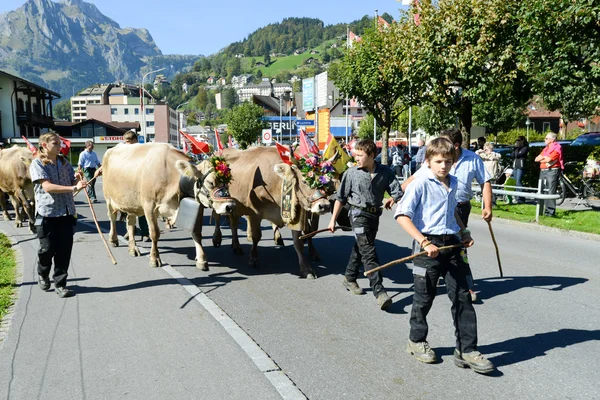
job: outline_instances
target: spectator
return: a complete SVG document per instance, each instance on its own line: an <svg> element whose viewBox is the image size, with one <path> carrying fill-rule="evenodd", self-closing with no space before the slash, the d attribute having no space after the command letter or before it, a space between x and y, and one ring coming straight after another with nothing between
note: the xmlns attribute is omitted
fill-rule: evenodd
<svg viewBox="0 0 600 400"><path fill-rule="evenodd" d="M418 144L418 150L416 155L415 156L416 170L418 170L421 166L425 160L425 156L426 148L425 143L423 139L419 139Z"/></svg>
<svg viewBox="0 0 600 400"><path fill-rule="evenodd" d="M484 145L486 144L486 140L484 136L482 136L477 138L477 144L475 150L475 151L480 150L484 150Z"/></svg>
<svg viewBox="0 0 600 400"><path fill-rule="evenodd" d="M83 170L83 173L86 181L90 181L94 176L97 168L102 167L96 153L92 150L94 149L94 144L92 140L87 140L85 144L85 149L80 155L78 164L79 166L79 170ZM92 181L87 187L87 192L90 200L97 204L98 201L96 196L95 187L95 181Z"/></svg>
<svg viewBox="0 0 600 400"><path fill-rule="evenodd" d="M482 158L486 170L493 179L497 177L500 168L499 163L501 156L500 154L493 151L494 147L493 143L485 143L483 150L477 150L476 153L478 155Z"/></svg>
<svg viewBox="0 0 600 400"><path fill-rule="evenodd" d="M556 140L557 136L556 133L548 132L545 138L546 145L540 154L535 159L535 161L540 163L540 178L542 181L543 189L547 191L548 194L555 194L557 189L559 174L559 169L564 169L564 165L561 146ZM545 215L551 217L555 216L556 206L556 199L545 200Z"/></svg>
<svg viewBox="0 0 600 400"><path fill-rule="evenodd" d="M513 175L515 179L517 187L522 187L522 181L525 171L526 165L526 161L529 149L529 144L524 136L519 136L515 143L515 148L512 153L513 163L513 167L514 171ZM517 204L525 203L525 199L522 197L516 197L515 199Z"/></svg>
<svg viewBox="0 0 600 400"><path fill-rule="evenodd" d="M512 176L514 171L510 168L509 168L504 171L505 178L504 185L504 190L509 191L515 191L516 181L514 177ZM507 202L507 204L512 205L513 203L513 197L512 195L508 195L506 196Z"/></svg>

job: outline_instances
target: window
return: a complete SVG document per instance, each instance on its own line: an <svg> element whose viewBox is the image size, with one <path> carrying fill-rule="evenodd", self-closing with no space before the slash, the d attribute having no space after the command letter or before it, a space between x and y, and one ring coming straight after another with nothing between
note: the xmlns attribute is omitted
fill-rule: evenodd
<svg viewBox="0 0 600 400"><path fill-rule="evenodd" d="M124 110L124 114L127 115L129 115L129 108L125 108Z"/></svg>
<svg viewBox="0 0 600 400"><path fill-rule="evenodd" d="M550 122L543 122L543 132L545 132L551 129L550 126Z"/></svg>
<svg viewBox="0 0 600 400"><path fill-rule="evenodd" d="M362 114L363 112L362 108L357 108L357 114Z"/></svg>
<svg viewBox="0 0 600 400"><path fill-rule="evenodd" d="M154 121L147 121L146 123L146 127L154 127L154 123L155 125Z"/></svg>
<svg viewBox="0 0 600 400"><path fill-rule="evenodd" d="M134 113L135 115L139 115L139 108L135 107L137 108L134 108Z"/></svg>
<svg viewBox="0 0 600 400"><path fill-rule="evenodd" d="M111 115L117 115L117 108L111 108Z"/></svg>
<svg viewBox="0 0 600 400"><path fill-rule="evenodd" d="M146 115L153 114L154 114L154 109L152 108L146 108Z"/></svg>
<svg viewBox="0 0 600 400"><path fill-rule="evenodd" d="M92 125L85 125L80 128L81 130L81 137L93 137L94 135L94 129Z"/></svg>
<svg viewBox="0 0 600 400"><path fill-rule="evenodd" d="M94 136L105 136L107 135L105 127L101 125L95 125L94 130Z"/></svg>

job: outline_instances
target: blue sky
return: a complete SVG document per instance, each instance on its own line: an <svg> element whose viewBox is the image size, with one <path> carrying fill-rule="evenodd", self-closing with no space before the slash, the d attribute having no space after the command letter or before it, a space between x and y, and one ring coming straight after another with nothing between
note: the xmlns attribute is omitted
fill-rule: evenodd
<svg viewBox="0 0 600 400"><path fill-rule="evenodd" d="M307 0L294 2L277 0L248 1L236 0L179 0L154 2L150 0L88 0L87 2L95 4L102 13L114 20L122 27L147 28L158 46L164 54L195 54L210 55L231 43L242 39L257 29L272 23L280 22L287 17L308 17L321 19L327 25L359 19L366 14L374 15L377 8L380 15L385 11L397 19L402 3L395 0L335 0L331 1L315 0ZM17 9L25 4L25 0L0 0L0 14Z"/></svg>

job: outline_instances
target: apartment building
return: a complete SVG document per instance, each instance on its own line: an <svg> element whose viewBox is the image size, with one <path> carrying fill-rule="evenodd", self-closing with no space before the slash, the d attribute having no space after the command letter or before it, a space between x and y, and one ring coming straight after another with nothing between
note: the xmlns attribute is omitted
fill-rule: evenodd
<svg viewBox="0 0 600 400"><path fill-rule="evenodd" d="M266 78L258 84L252 85L247 85L238 89L237 90L238 97L240 102L248 101L252 100L253 95L264 96L271 96L278 97L282 96L286 92L292 92L292 87L290 83L273 83Z"/></svg>
<svg viewBox="0 0 600 400"><path fill-rule="evenodd" d="M108 104L108 95L113 85L111 84L98 84L85 89L81 92L71 98L71 108L72 122L77 123L82 122L88 119L87 112L87 105Z"/></svg>

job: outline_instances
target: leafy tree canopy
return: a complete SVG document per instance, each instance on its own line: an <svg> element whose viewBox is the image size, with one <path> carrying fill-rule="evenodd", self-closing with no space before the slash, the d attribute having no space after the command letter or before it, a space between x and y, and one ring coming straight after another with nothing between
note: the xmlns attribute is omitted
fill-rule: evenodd
<svg viewBox="0 0 600 400"><path fill-rule="evenodd" d="M228 131L235 139L242 149L246 149L250 144L254 142L260 137L262 130L266 128L266 123L261 119L263 115L263 108L250 102L245 102L240 105L236 106L226 114L225 120L228 126Z"/></svg>

